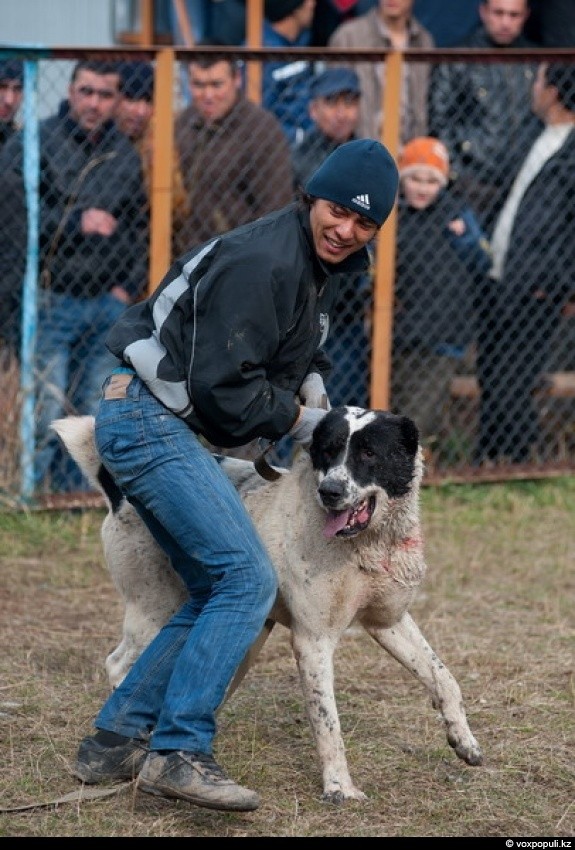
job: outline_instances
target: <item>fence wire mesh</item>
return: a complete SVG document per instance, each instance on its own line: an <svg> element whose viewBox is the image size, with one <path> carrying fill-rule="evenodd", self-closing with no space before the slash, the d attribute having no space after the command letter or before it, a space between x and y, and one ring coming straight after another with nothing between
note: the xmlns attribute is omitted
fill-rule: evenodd
<svg viewBox="0 0 575 850"><path fill-rule="evenodd" d="M575 468L575 292L573 272L575 169L559 184L552 172L535 198L520 206L520 236L511 235L508 251L511 264L500 280L490 278L491 246L497 221L519 168L544 126L533 112L533 86L539 60L535 57L507 64L443 60L432 69L428 106L429 134L445 141L451 160L449 182L438 203L415 211L401 191L397 203L389 408L413 417L420 428L430 472L445 477L491 467L537 470ZM105 332L126 305L113 296L117 286L132 299L141 297L148 287L151 144L157 129L151 116L148 132L136 143L113 122L93 138L88 125L105 111L111 78L95 76L91 68L70 81L76 58L39 61L37 97L21 104L14 129L7 124L0 153L0 294L0 365L2 380L0 427L0 488L5 502L22 494L22 399L34 394L33 495L88 489L77 470L63 454L49 428L49 420L68 413L94 413L102 380L114 362L104 349ZM241 109L206 127L191 106L187 63L178 62L174 94L176 166L173 177L172 258L205 239L290 202L298 191L293 169L293 143L274 114L243 99ZM328 386L332 404L370 405L375 263L369 275L345 281L326 347L335 365ZM30 158L21 128L25 117L37 124L39 163ZM293 109L294 91L284 86L276 94L279 115ZM39 184L37 220L25 186L35 175ZM462 220L466 236L455 240L451 222ZM298 63L305 77L326 66ZM575 162L573 139L563 146ZM34 295L27 312L26 285ZM84 131L73 120L80 115ZM544 151L537 168L544 169Z"/></svg>

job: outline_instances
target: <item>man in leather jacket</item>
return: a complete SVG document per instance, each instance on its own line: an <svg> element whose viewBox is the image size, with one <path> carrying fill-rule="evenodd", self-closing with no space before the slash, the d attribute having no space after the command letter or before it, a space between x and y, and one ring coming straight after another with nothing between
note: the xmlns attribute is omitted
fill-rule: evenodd
<svg viewBox="0 0 575 850"><path fill-rule="evenodd" d="M435 66L429 91L429 112L430 134L440 138L448 148L455 185L473 206L488 234L522 159L543 126L530 110L530 96L535 73L535 64L530 62L498 62L484 61L445 62ZM479 7L482 23L461 46L467 48L497 49L503 52L509 48L527 48L536 46L521 34L529 13L528 0L484 0Z"/></svg>

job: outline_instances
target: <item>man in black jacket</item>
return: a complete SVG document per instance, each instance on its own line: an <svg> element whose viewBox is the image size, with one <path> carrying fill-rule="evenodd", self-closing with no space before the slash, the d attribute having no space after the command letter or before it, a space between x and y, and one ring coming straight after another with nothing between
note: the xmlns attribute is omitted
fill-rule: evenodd
<svg viewBox="0 0 575 850"><path fill-rule="evenodd" d="M16 120L16 116L21 105L23 93L23 62L16 59L0 60L0 151L8 140L19 128ZM19 347L19 337L17 301L14 295L6 285L0 282L0 344L7 343L6 349L2 346L3 354L12 351L16 352ZM14 210L7 210L0 221L0 229L3 239L3 254L6 255L13 250L11 245Z"/></svg>
<svg viewBox="0 0 575 850"><path fill-rule="evenodd" d="M307 181L305 199L212 239L180 257L149 299L129 308L110 332L109 348L124 363L108 380L96 418L96 441L103 463L130 500L186 585L191 598L153 640L103 706L94 723L98 731L81 742L74 773L87 784L140 776L138 786L144 792L185 800L204 807L225 810L253 810L260 804L257 793L230 780L212 756L217 710L242 659L261 630L276 596L275 571L239 496L199 437L221 446L239 446L258 436L273 441L287 434L304 447L310 443L314 427L327 412L322 406L326 363L320 348L329 328L330 313L338 293L338 272L366 269L368 244L393 208L398 184L397 168L388 151L376 140L356 140L340 146Z"/></svg>
<svg viewBox="0 0 575 850"><path fill-rule="evenodd" d="M22 101L23 89L23 64L21 60L0 60L0 148L17 129L16 117Z"/></svg>
<svg viewBox="0 0 575 850"><path fill-rule="evenodd" d="M491 61L442 62L434 68L429 93L429 118L430 134L441 139L449 151L454 185L473 207L488 235L519 165L542 126L530 109L530 94L535 72L535 64L523 61L518 63L500 63ZM527 48L536 46L521 34L529 13L528 0L484 0L479 7L482 23L461 46L467 48L497 49L503 53L510 48Z"/></svg>
<svg viewBox="0 0 575 850"><path fill-rule="evenodd" d="M87 414L95 412L102 383L114 362L104 343L106 333L125 308L144 291L147 281L147 202L139 157L128 138L112 122L119 96L120 74L116 64L93 61L79 61L72 71L67 100L62 103L59 112L40 123L39 214L39 254L40 282L34 367L36 378L36 428L35 483L38 490L78 489L83 483L77 467L62 470L58 460L59 441L50 428L51 421L71 409ZM0 171L3 180L0 220L11 220L13 238L0 259L0 286L19 301L25 269L27 227L25 177L33 178L31 161L25 159L23 135L20 131L6 143L0 156Z"/></svg>

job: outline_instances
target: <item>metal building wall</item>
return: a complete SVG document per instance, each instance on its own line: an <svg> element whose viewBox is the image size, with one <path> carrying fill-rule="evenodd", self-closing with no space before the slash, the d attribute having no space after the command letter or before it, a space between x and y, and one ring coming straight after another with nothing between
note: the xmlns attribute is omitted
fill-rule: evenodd
<svg viewBox="0 0 575 850"><path fill-rule="evenodd" d="M105 47L114 45L114 22L116 5L114 0L95 0L43 0L0 0L0 41L1 45L20 44L30 44L36 46L96 46Z"/></svg>

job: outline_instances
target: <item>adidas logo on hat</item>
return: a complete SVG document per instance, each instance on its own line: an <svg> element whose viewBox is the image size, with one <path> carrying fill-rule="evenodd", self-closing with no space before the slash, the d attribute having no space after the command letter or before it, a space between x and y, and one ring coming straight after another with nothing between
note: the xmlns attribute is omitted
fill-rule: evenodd
<svg viewBox="0 0 575 850"><path fill-rule="evenodd" d="M398 173L396 164L389 151L378 140L368 139L355 139L340 145L328 155L316 171L309 177L304 190L312 198L320 198L357 211L361 210L363 215L380 227L390 214L395 202L398 186ZM363 187L369 191L357 193L358 187Z"/></svg>
<svg viewBox="0 0 575 850"><path fill-rule="evenodd" d="M352 203L354 203L366 210L370 210L370 200L368 194L360 194L352 198Z"/></svg>

